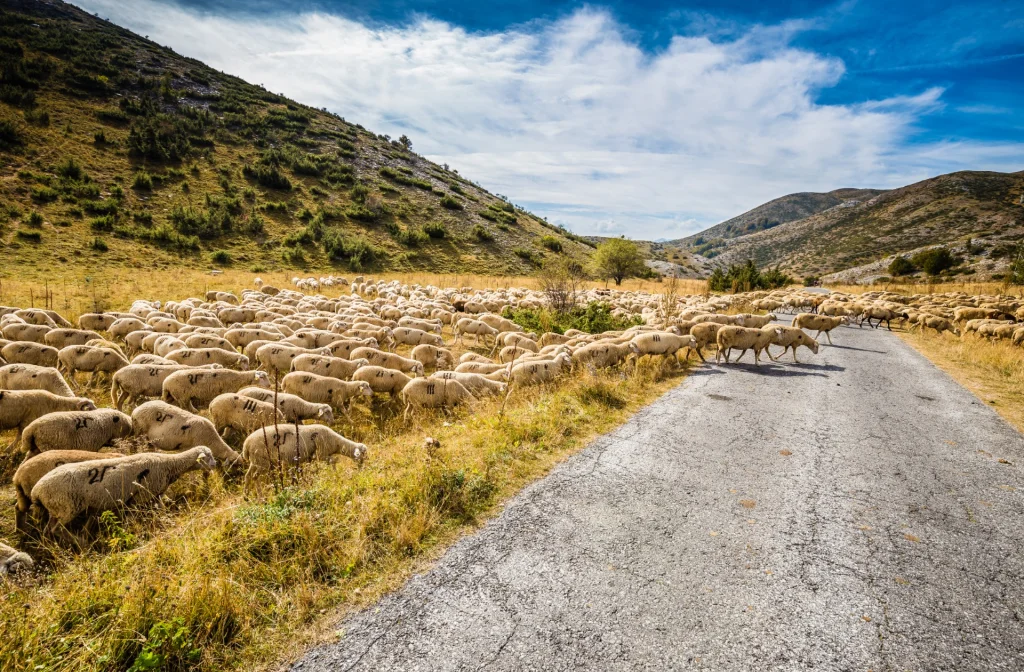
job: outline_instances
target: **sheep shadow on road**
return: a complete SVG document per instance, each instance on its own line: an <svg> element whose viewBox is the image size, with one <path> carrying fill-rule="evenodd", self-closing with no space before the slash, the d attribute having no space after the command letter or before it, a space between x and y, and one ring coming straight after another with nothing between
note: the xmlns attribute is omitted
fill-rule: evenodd
<svg viewBox="0 0 1024 672"><path fill-rule="evenodd" d="M845 350L849 350L879 354L888 354L888 351L884 351L865 348L860 348L852 346L839 345L835 344L821 343L822 347L836 348Z"/></svg>
<svg viewBox="0 0 1024 672"><path fill-rule="evenodd" d="M845 371L845 367L831 364L787 363L767 363L763 362L760 364L732 362L728 364L721 363L716 365L720 373L732 368L751 373L756 373L770 377L804 377L809 376L828 377L828 372L840 372Z"/></svg>

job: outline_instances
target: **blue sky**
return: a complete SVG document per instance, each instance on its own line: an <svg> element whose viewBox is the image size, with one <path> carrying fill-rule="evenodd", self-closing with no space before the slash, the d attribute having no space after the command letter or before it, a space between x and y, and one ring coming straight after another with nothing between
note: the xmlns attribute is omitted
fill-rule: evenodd
<svg viewBox="0 0 1024 672"><path fill-rule="evenodd" d="M724 2L472 2L460 0L241 2L234 0L79 0L80 6L213 66L315 106L328 108L379 133L408 134L419 152L580 233L623 234L638 238L673 238L692 233L785 193L847 187L896 187L945 172L968 169L1012 171L1024 169L1024 3L990 0L969 3L856 0L835 3L728 0Z"/></svg>

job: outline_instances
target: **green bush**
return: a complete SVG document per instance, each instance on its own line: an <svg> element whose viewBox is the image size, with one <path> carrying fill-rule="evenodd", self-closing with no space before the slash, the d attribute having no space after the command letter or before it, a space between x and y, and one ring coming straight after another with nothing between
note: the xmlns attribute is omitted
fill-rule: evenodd
<svg viewBox="0 0 1024 672"><path fill-rule="evenodd" d="M224 250L218 250L211 253L210 258L211 262L218 265L227 265L232 262L232 258L228 252Z"/></svg>
<svg viewBox="0 0 1024 672"><path fill-rule="evenodd" d="M292 189L292 185L289 179L276 166L258 162L255 164L246 164L243 168L243 175L248 179L252 180L265 187L284 191L288 191Z"/></svg>
<svg viewBox="0 0 1024 672"><path fill-rule="evenodd" d="M57 166L55 171L58 176L73 181L81 181L85 175L81 165L76 162L71 156L62 163Z"/></svg>
<svg viewBox="0 0 1024 672"><path fill-rule="evenodd" d="M40 213L36 212L32 212L29 216L26 221L26 225L32 228L41 228L44 223L44 217Z"/></svg>
<svg viewBox="0 0 1024 672"><path fill-rule="evenodd" d="M31 188L31 198L35 201L41 203L46 203L54 201L59 197L59 193L55 189L42 185L36 185Z"/></svg>
<svg viewBox="0 0 1024 672"><path fill-rule="evenodd" d="M383 252L362 237L350 237L336 229L331 229L325 233L321 241L325 254L333 260L347 260L353 270L360 270L365 263L370 263Z"/></svg>
<svg viewBox="0 0 1024 672"><path fill-rule="evenodd" d="M480 224L476 224L472 230L473 235L479 242L490 242L494 240L494 235Z"/></svg>
<svg viewBox="0 0 1024 672"><path fill-rule="evenodd" d="M153 186L153 178L149 173L143 170L135 174L133 180L133 188L137 190L151 190Z"/></svg>
<svg viewBox="0 0 1024 672"><path fill-rule="evenodd" d="M109 248L105 240L99 237L94 237L90 245L91 249L100 252L107 252Z"/></svg>
<svg viewBox="0 0 1024 672"><path fill-rule="evenodd" d="M133 218L136 223L143 226L148 227L152 225L153 221L153 216L151 212L147 211L138 211L133 214Z"/></svg>
<svg viewBox="0 0 1024 672"><path fill-rule="evenodd" d="M516 256L534 265L541 266L542 260L534 251L523 248L515 248L513 252Z"/></svg>
<svg viewBox="0 0 1024 672"><path fill-rule="evenodd" d="M917 253L911 257L911 261L915 267L919 268L931 276L935 276L957 265L958 261L946 247L939 247Z"/></svg>
<svg viewBox="0 0 1024 672"><path fill-rule="evenodd" d="M447 229L443 222L432 222L423 225L423 232L427 234L430 238L437 239L444 239L447 235Z"/></svg>
<svg viewBox="0 0 1024 672"><path fill-rule="evenodd" d="M539 333L550 331L561 334L570 329L576 329L589 333L600 333L606 331L620 331L644 323L641 317L626 319L619 318L611 314L611 306L603 302L592 302L584 306L578 306L567 311L560 313L546 308L542 309L520 308L516 309L505 308L502 315L518 324L528 331Z"/></svg>
<svg viewBox="0 0 1024 672"><path fill-rule="evenodd" d="M20 127L13 121L6 119L0 119L0 149L9 151L23 144L23 138Z"/></svg>
<svg viewBox="0 0 1024 672"><path fill-rule="evenodd" d="M714 269L709 279L709 289L722 292L729 291L735 293L763 289L772 289L786 286L793 282L792 278L777 268L770 269L762 273L751 259L742 265L731 265L724 273L721 268Z"/></svg>
<svg viewBox="0 0 1024 672"><path fill-rule="evenodd" d="M112 215L104 215L90 221L90 228L95 231L112 232L116 224L116 217Z"/></svg>
<svg viewBox="0 0 1024 672"><path fill-rule="evenodd" d="M24 240L28 242L39 243L41 240L41 233L37 231L27 231L18 229L15 234L18 239Z"/></svg>
<svg viewBox="0 0 1024 672"><path fill-rule="evenodd" d="M903 256L896 256L888 266L888 273L894 277L899 277L909 275L917 271L917 269L912 261Z"/></svg>
<svg viewBox="0 0 1024 672"><path fill-rule="evenodd" d="M545 235L540 238L540 244L545 248L553 252L560 253L562 252L563 248L562 242L557 237L549 235Z"/></svg>
<svg viewBox="0 0 1024 672"><path fill-rule="evenodd" d="M446 209L459 210L463 209L462 203L456 198L450 195L444 195L440 200L440 205Z"/></svg>

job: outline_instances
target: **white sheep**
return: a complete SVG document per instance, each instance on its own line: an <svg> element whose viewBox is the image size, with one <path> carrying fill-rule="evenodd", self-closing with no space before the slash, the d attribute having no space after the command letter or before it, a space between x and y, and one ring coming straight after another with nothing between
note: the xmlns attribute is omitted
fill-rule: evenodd
<svg viewBox="0 0 1024 672"><path fill-rule="evenodd" d="M281 382L282 389L286 392L297 395L309 401L317 403L326 403L335 408L339 408L347 415L349 406L352 400L358 397L373 397L373 391L370 385L363 381L345 381L334 378L303 372L293 372L284 376Z"/></svg>
<svg viewBox="0 0 1024 672"><path fill-rule="evenodd" d="M655 331L641 333L633 337L630 342L637 347L638 355L663 356L675 355L680 350L687 349L687 360L689 357L689 351L696 351L697 345L696 339L690 335L681 335L670 332Z"/></svg>
<svg viewBox="0 0 1024 672"><path fill-rule="evenodd" d="M70 345L84 345L93 340L103 338L95 331L82 329L66 328L61 329L54 329L47 333L44 338L45 343L59 350Z"/></svg>
<svg viewBox="0 0 1024 672"><path fill-rule="evenodd" d="M10 364L26 364L44 367L56 367L58 363L58 350L51 346L29 341L14 341L0 348L0 355Z"/></svg>
<svg viewBox="0 0 1024 672"><path fill-rule="evenodd" d="M0 577L17 574L21 572L31 571L34 567L34 563L31 557L26 553L19 551L4 543L0 543Z"/></svg>
<svg viewBox="0 0 1024 672"><path fill-rule="evenodd" d="M841 325L849 324L849 319L846 315L838 316L832 316L809 313L798 313L791 322L791 326L818 332L814 336L815 339L819 338L824 332L830 345L832 344L830 332Z"/></svg>
<svg viewBox="0 0 1024 672"><path fill-rule="evenodd" d="M275 409L273 402L262 401L236 393L228 393L217 396L210 404L209 409L211 419L217 429L221 434L226 436L228 430L233 429L246 435L257 428L271 424L287 422L283 413Z"/></svg>
<svg viewBox="0 0 1024 672"><path fill-rule="evenodd" d="M120 351L110 348L81 345L72 345L61 349L58 354L61 369L74 381L74 374L79 371L91 372L90 380L98 373L112 373L131 364Z"/></svg>
<svg viewBox="0 0 1024 672"><path fill-rule="evenodd" d="M255 399L273 404L276 400L278 410L283 413L285 421L291 423L300 423L307 419L331 426L334 422L333 408L329 404L309 402L296 395L286 393L258 387L248 387L239 390L238 395Z"/></svg>
<svg viewBox="0 0 1024 672"><path fill-rule="evenodd" d="M75 396L67 380L57 370L46 367L39 367L28 364L8 364L0 368L0 389L42 389L60 396Z"/></svg>
<svg viewBox="0 0 1024 672"><path fill-rule="evenodd" d="M434 345L426 344L414 346L411 352L412 359L419 361L425 369L444 370L454 369L455 365L455 359L451 351Z"/></svg>
<svg viewBox="0 0 1024 672"><path fill-rule="evenodd" d="M720 355L724 357L726 363L728 363L732 348L739 348L741 352L736 361L740 359L748 350L753 350L755 365L759 363L759 355L770 344L774 334L773 329L780 329L770 325L763 330L732 325L724 325L718 330L716 340L718 348L716 355L716 363Z"/></svg>
<svg viewBox="0 0 1024 672"><path fill-rule="evenodd" d="M406 404L403 418L407 420L410 414L414 408L429 408L452 407L473 401L473 396L459 381L452 379L418 378L412 380L403 388L401 395Z"/></svg>
<svg viewBox="0 0 1024 672"><path fill-rule="evenodd" d="M241 456L226 444L211 420L158 400L153 400L140 405L133 412L131 418L134 431L136 435L147 439L149 443L160 450L175 452L200 446L207 446L226 470L238 465Z"/></svg>
<svg viewBox="0 0 1024 672"><path fill-rule="evenodd" d="M472 394L478 398L490 395L501 395L507 392L508 384L501 381L493 380L481 374L471 373L461 373L453 371L439 371L431 374L430 379L454 380L460 383Z"/></svg>
<svg viewBox="0 0 1024 672"><path fill-rule="evenodd" d="M54 469L64 464L84 462L124 456L120 453L112 452L101 453L92 451L74 450L51 450L27 459L17 469L12 479L12 484L15 488L16 500L16 527L19 531L26 532L28 528L27 520L31 505L31 491L40 478Z"/></svg>
<svg viewBox="0 0 1024 672"><path fill-rule="evenodd" d="M61 449L96 451L118 439L126 438L132 434L132 420L125 414L113 409L105 408L100 409L52 412L37 418L26 426L22 433L22 443L29 458L42 452Z"/></svg>
<svg viewBox="0 0 1024 672"><path fill-rule="evenodd" d="M144 362L134 363L117 371L112 377L110 395L112 401L118 410L122 410L125 402L134 403L143 398L151 398L161 396L163 389L163 381L174 372L192 370L196 367L175 364L168 359L166 364L161 362L148 363ZM218 364L202 368L219 368Z"/></svg>
<svg viewBox="0 0 1024 672"><path fill-rule="evenodd" d="M369 361L365 359L350 360L342 358L323 355L302 354L292 360L292 371L315 373L319 375L345 380L351 379L356 370L363 366L369 365Z"/></svg>
<svg viewBox="0 0 1024 672"><path fill-rule="evenodd" d="M512 383L517 385L536 384L551 382L568 370L571 365L571 356L567 353L562 353L550 360L540 360L516 363L512 368L509 377Z"/></svg>
<svg viewBox="0 0 1024 672"><path fill-rule="evenodd" d="M244 441L242 452L243 458L248 461L249 467L245 477L245 492L249 490L252 481L256 476L269 472L279 466L288 469L293 468L316 459L323 460L342 455L354 460L361 466L368 453L368 447L364 444L352 441L322 425L280 425L264 427L253 432Z"/></svg>
<svg viewBox="0 0 1024 672"><path fill-rule="evenodd" d="M362 367L353 374L353 380L367 383L375 394L388 394L395 397L413 379L400 371L378 366L370 365Z"/></svg>
<svg viewBox="0 0 1024 672"><path fill-rule="evenodd" d="M608 341L598 341L572 351L571 359L574 367L579 366L590 366L596 369L602 369L617 365L632 355L640 355L640 350L636 343L632 341L626 343L618 344Z"/></svg>
<svg viewBox="0 0 1024 672"><path fill-rule="evenodd" d="M770 344L782 346L783 350L777 357L772 355L770 348L765 349L772 360L777 360L784 355L786 351L792 348L794 362L798 362L796 350L800 345L805 346L815 354L819 352L819 343L798 327L768 325L762 329L771 335Z"/></svg>
<svg viewBox="0 0 1024 672"><path fill-rule="evenodd" d="M96 407L92 400L85 398L60 396L44 390L8 390L0 389L0 431L18 429L14 440L7 448L13 448L21 439L23 431L31 422L49 413L65 411L95 411Z"/></svg>
<svg viewBox="0 0 1024 672"><path fill-rule="evenodd" d="M244 355L234 351L228 351L217 347L205 348L196 348L187 347L170 352L166 355L166 359L176 363L191 366L197 366L217 364L225 368L238 369L244 371L249 369L249 358Z"/></svg>
<svg viewBox="0 0 1024 672"><path fill-rule="evenodd" d="M262 371L251 371L241 372L228 369L189 369L189 370L173 372L164 380L161 397L164 401L173 402L187 410L194 410L196 403L204 407L218 395L230 392L235 392L244 387L252 385L269 388L271 384L267 373Z"/></svg>
<svg viewBox="0 0 1024 672"><path fill-rule="evenodd" d="M443 346L444 342L442 338L439 334L422 330L412 327L400 327L393 329L393 335L396 343L400 344L417 346L415 345L427 344L439 347Z"/></svg>
<svg viewBox="0 0 1024 672"><path fill-rule="evenodd" d="M210 470L217 464L209 447L201 446L175 454L144 453L81 463L65 464L50 471L37 482L31 493L32 502L41 512L46 523L43 531L46 536L70 536L67 526L84 513L93 516L108 510L141 504L158 498L185 473L199 469Z"/></svg>
<svg viewBox="0 0 1024 672"><path fill-rule="evenodd" d="M400 355L370 348L365 347L352 350L351 358L360 358L368 360L371 365L385 367L415 376L424 374L424 365L417 360L404 357Z"/></svg>

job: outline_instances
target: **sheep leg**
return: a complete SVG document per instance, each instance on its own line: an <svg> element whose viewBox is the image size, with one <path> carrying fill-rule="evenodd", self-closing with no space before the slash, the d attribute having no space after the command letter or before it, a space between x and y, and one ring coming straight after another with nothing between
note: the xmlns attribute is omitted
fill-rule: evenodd
<svg viewBox="0 0 1024 672"><path fill-rule="evenodd" d="M9 452L13 449L20 443L22 436L22 429L19 425L14 440L6 447L4 452Z"/></svg>
<svg viewBox="0 0 1024 672"><path fill-rule="evenodd" d="M697 349L696 347L696 352L701 361L701 362L706 363L706 360L703 355L700 347L698 347Z"/></svg>
<svg viewBox="0 0 1024 672"><path fill-rule="evenodd" d="M792 349L793 351L793 360L795 363L799 363L797 359L797 347L795 344Z"/></svg>
<svg viewBox="0 0 1024 672"><path fill-rule="evenodd" d="M829 344L832 345L832 342L830 336L830 331L826 331L825 333Z"/></svg>
<svg viewBox="0 0 1024 672"><path fill-rule="evenodd" d="M407 423L412 409L412 403L407 402L405 410L403 416L403 423Z"/></svg>

